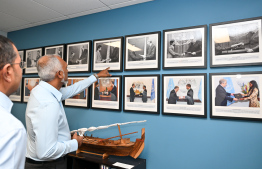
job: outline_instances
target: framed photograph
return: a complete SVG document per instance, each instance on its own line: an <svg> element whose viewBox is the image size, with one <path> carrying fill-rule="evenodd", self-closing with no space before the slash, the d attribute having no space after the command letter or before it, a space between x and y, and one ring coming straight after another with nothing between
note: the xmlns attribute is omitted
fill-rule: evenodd
<svg viewBox="0 0 262 169"><path fill-rule="evenodd" d="M22 80L21 82L18 89L13 93L9 96L10 100L12 100L14 102L22 102L22 88L23 90L22 83L23 85Z"/></svg>
<svg viewBox="0 0 262 169"><path fill-rule="evenodd" d="M159 76L161 75L125 75L124 78L124 95L123 93L124 101L124 111L138 112L159 114Z"/></svg>
<svg viewBox="0 0 262 169"><path fill-rule="evenodd" d="M78 94L72 97L65 100L64 103L65 106L83 107L89 108L89 88L86 88L85 90ZM88 77L68 77L68 82L66 86L67 87L72 85L87 78Z"/></svg>
<svg viewBox="0 0 262 169"><path fill-rule="evenodd" d="M102 39L93 40L94 45L93 46L93 70L94 72L103 70L104 69L108 67L110 67L110 70L108 71L122 72L122 55L123 37L116 37L112 38Z"/></svg>
<svg viewBox="0 0 262 169"><path fill-rule="evenodd" d="M161 32L159 31L157 32L153 32L141 34L129 35L125 37L125 71L132 70L159 70L160 68L160 36Z"/></svg>
<svg viewBox="0 0 262 169"><path fill-rule="evenodd" d="M262 45L262 30L261 32L262 17L258 17L256 18L252 18L232 21L212 24L210 24L210 66L213 67L235 66L256 65L262 65L262 53L261 49Z"/></svg>
<svg viewBox="0 0 262 169"><path fill-rule="evenodd" d="M42 48L34 48L36 49L31 49L25 50L25 60L27 63L27 68L25 70L25 74L35 74L37 73L37 69L36 66L37 62L42 56Z"/></svg>
<svg viewBox="0 0 262 169"><path fill-rule="evenodd" d="M114 110L121 111L122 99L122 95L121 90L122 92L121 86L122 88L121 80L122 82L121 76L111 76L113 77L109 77L99 78L97 82L95 82L92 86L92 108L97 109L110 109Z"/></svg>
<svg viewBox="0 0 262 169"><path fill-rule="evenodd" d="M163 53L163 69L170 69L193 68L206 68L206 64L207 38L207 25L202 25L198 26L188 27L174 29L164 30L163 32L164 36L163 45L164 46Z"/></svg>
<svg viewBox="0 0 262 169"><path fill-rule="evenodd" d="M189 116L206 117L207 113L206 112L206 74L163 74L162 77L163 88L162 99L162 113L168 115L178 115Z"/></svg>
<svg viewBox="0 0 262 169"><path fill-rule="evenodd" d="M21 61L24 61L25 60L24 56L25 58L25 50L18 50L19 55L21 59ZM22 70L22 71L24 75L24 70Z"/></svg>
<svg viewBox="0 0 262 169"><path fill-rule="evenodd" d="M49 46L44 48L44 55L50 55L54 54L60 56L63 60L64 58L65 48L63 44L59 45L57 45Z"/></svg>
<svg viewBox="0 0 262 169"><path fill-rule="evenodd" d="M84 41L86 42L81 42L69 44L66 45L67 56L66 59L68 66L68 71L71 72L90 72L90 59L91 41Z"/></svg>
<svg viewBox="0 0 262 169"><path fill-rule="evenodd" d="M23 78L23 102L28 102L28 100L30 96L31 91L34 87L38 85L40 81L40 78L35 78L29 77L31 78Z"/></svg>
<svg viewBox="0 0 262 169"><path fill-rule="evenodd" d="M214 73L210 74L210 88L211 108L210 113L211 111L211 118L228 118L235 119L258 120L262 120L262 110L260 105L260 101L262 84L262 72L236 72L232 73L224 73L222 74L218 73Z"/></svg>

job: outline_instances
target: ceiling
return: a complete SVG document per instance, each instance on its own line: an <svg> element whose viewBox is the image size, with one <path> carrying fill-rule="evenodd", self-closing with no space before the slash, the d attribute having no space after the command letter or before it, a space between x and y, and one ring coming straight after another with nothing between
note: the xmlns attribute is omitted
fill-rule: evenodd
<svg viewBox="0 0 262 169"><path fill-rule="evenodd" d="M9 32L22 29L36 26L54 22L72 18L81 16L100 12L128 6L146 2L154 0L0 0L0 31Z"/></svg>

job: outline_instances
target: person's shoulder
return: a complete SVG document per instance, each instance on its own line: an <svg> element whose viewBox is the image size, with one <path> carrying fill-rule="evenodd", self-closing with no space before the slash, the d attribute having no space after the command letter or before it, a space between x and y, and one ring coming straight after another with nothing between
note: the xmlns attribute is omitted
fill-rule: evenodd
<svg viewBox="0 0 262 169"><path fill-rule="evenodd" d="M5 133L16 131L21 131L25 132L25 130L24 125L20 122L22 121L20 121L10 113L4 112L1 112L0 127L2 130L1 132L2 134ZM2 114L4 113L4 115Z"/></svg>

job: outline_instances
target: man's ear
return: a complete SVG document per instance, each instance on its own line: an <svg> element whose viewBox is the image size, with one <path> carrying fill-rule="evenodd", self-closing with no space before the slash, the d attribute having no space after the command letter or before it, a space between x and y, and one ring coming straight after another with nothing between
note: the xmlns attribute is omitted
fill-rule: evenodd
<svg viewBox="0 0 262 169"><path fill-rule="evenodd" d="M13 73L13 69L11 65L10 64L6 64L3 68L2 71L2 75L4 80L10 83L12 79L11 76Z"/></svg>
<svg viewBox="0 0 262 169"><path fill-rule="evenodd" d="M62 79L63 77L63 72L62 71L58 71L57 74L58 78Z"/></svg>

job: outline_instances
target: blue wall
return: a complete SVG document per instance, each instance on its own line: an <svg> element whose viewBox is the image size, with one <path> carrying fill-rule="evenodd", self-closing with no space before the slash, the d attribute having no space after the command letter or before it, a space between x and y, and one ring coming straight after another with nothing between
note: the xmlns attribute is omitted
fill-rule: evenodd
<svg viewBox="0 0 262 169"><path fill-rule="evenodd" d="M145 114L141 113L118 112L76 108L65 108L69 124L71 129L109 124L119 122L124 122L136 120L148 120L143 124L136 124L122 127L122 133L134 131L140 131L141 127L146 127L146 137L145 148L140 157L147 159L147 169L165 169L169 168L188 169L262 169L262 123L260 122L233 120L210 119L209 110L209 83L206 88L208 92L207 99L208 118L203 118L183 117ZM11 38L19 49L25 49L63 43L68 43L80 41L121 36L133 34L160 31L168 29L200 25L247 18L262 16L262 12L261 8L262 4L262 0L222 0L218 1L204 0L155 0L155 1L99 13L36 27L8 33L8 37ZM208 60L207 69L187 69L151 71L136 72L136 71L129 72L113 73L115 75L156 74L175 73L204 73L225 72L261 71L262 66L231 67L223 68L210 68L209 63L209 43L207 52ZM26 103L15 103L12 113L25 124L25 115ZM107 130L92 132L96 136L109 137L118 133L116 128L111 128ZM131 137L133 139L140 136L139 134ZM207 75L207 83L209 79Z"/></svg>

